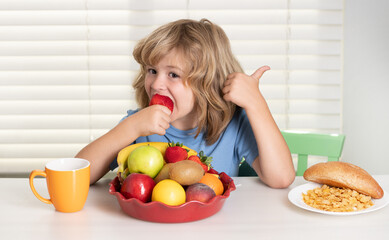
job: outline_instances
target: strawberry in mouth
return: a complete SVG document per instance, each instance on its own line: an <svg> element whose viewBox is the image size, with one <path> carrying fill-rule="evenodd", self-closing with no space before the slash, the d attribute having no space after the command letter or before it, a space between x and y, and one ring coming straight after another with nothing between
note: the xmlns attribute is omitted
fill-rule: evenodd
<svg viewBox="0 0 389 240"><path fill-rule="evenodd" d="M174 104L172 100L168 97L163 95L155 94L151 99L149 105L149 106L154 105L162 105L166 107L172 112L173 112L174 106Z"/></svg>

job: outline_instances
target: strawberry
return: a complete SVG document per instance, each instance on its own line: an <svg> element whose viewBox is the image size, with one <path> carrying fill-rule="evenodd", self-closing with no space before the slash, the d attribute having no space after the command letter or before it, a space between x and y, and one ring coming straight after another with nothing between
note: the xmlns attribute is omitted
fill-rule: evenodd
<svg viewBox="0 0 389 240"><path fill-rule="evenodd" d="M186 160L188 157L188 152L190 151L182 147L184 145L181 143L176 142L178 143L171 142L173 143L169 143L167 148L165 152L165 159L166 163L174 163L179 161Z"/></svg>
<svg viewBox="0 0 389 240"><path fill-rule="evenodd" d="M162 105L167 107L172 113L174 106L174 104L172 100L168 97L163 95L155 94L151 99L149 105L149 106L154 105Z"/></svg>
<svg viewBox="0 0 389 240"><path fill-rule="evenodd" d="M206 173L207 171L208 173L208 169L212 167L211 165L212 159L212 157L207 157L202 150L201 152L200 150L199 155L196 156L196 155L189 156L188 160L191 160L196 162L200 164Z"/></svg>

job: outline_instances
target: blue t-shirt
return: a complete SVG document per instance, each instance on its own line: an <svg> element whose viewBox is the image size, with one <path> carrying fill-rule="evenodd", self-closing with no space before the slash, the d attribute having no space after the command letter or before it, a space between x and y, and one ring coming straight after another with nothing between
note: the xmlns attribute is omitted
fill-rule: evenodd
<svg viewBox="0 0 389 240"><path fill-rule="evenodd" d="M198 152L202 150L206 155L212 157L212 162L211 164L216 171L220 172L224 172L230 176L237 176L239 171L239 164L243 157L251 165L252 163L258 155L258 151L256 141L250 124L245 111L238 107L232 119L225 130L214 144L208 146L204 138L204 133L200 133L197 138L194 138L196 132L196 128L185 131L180 130L171 126L166 130L166 134L162 136L156 134L145 137L140 137L133 143L148 142L168 142L170 141L183 143L186 146ZM122 120L137 112L139 110L128 110L126 115ZM112 170L118 166L116 160L111 163L110 168Z"/></svg>

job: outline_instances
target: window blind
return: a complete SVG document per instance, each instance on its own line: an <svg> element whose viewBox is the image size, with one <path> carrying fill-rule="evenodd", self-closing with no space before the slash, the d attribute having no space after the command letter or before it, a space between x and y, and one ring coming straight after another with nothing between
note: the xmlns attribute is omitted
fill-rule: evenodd
<svg viewBox="0 0 389 240"><path fill-rule="evenodd" d="M160 25L182 18L202 19L207 18L221 26L230 38L233 51L241 63L246 73L250 74L264 64L273 68L260 79L260 88L266 99L280 129L304 130L320 132L341 132L342 44L343 0L259 0L255 1L247 0L147 0L143 1L127 0L106 1L102 0L3 0L0 6L0 174L25 174L36 168L42 168L46 162L54 158L71 157L92 140L97 138L116 125L125 114L127 109L136 108L131 83L139 67L131 55L135 43Z"/></svg>

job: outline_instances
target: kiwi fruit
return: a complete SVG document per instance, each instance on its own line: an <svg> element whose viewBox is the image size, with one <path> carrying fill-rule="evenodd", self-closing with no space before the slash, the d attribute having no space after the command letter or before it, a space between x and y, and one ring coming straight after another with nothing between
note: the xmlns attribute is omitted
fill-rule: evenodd
<svg viewBox="0 0 389 240"><path fill-rule="evenodd" d="M172 164L170 168L169 174L169 178L175 181L184 186L187 186L196 183L200 181L204 174L204 170L201 166L201 165L193 161L189 160L183 160Z"/></svg>

